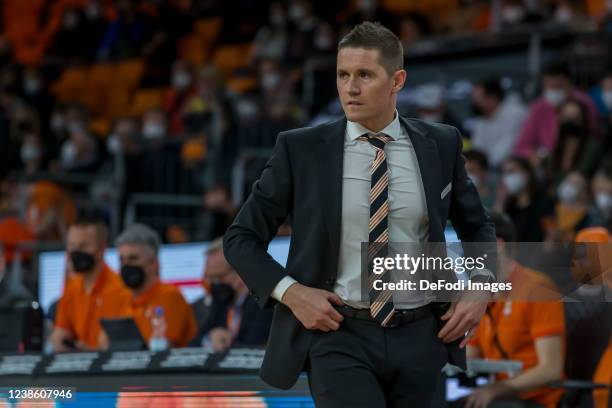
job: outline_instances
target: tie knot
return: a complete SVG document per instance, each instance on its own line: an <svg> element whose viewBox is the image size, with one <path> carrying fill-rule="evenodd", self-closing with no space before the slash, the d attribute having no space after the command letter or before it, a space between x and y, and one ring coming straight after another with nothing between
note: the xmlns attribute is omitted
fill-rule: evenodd
<svg viewBox="0 0 612 408"><path fill-rule="evenodd" d="M393 139L389 136L385 134L368 133L357 138L361 140L367 141L371 144L377 149L384 150L384 146Z"/></svg>

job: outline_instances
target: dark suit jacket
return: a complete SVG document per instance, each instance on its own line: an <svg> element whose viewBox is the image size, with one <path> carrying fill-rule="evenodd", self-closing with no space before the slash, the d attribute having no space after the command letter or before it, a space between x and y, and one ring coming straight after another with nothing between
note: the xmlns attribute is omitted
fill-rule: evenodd
<svg viewBox="0 0 612 408"><path fill-rule="evenodd" d="M337 277L341 222L343 154L346 124L346 118L321 125L280 133L272 155L261 176L224 238L224 252L227 259L241 276L261 307L274 306L274 314L270 336L261 372L262 379L273 386L286 389L294 384L307 359L312 332L304 328L288 308L271 297L271 293L278 282L288 274L304 285L332 291ZM429 240L433 242L445 242L444 229L449 218L460 240L470 242L495 242L494 224L486 214L474 185L466 175L462 153L462 140L456 128L440 124L429 124L419 120L400 117L401 124L407 131L415 150L425 191L429 221ZM277 263L266 251L268 243L274 238L278 227L288 217L291 223L292 235L286 269ZM465 368L465 351L458 348L459 340L448 345L450 362ZM441 199L441 192L452 181L452 190Z"/></svg>
<svg viewBox="0 0 612 408"><path fill-rule="evenodd" d="M261 310L254 299L249 295L244 301L242 305L242 313L240 323L240 328L232 346L262 346L266 344L268 338L272 317L271 309ZM207 335L209 331L217 327L227 327L227 318L228 308L213 302L209 307L205 307L203 300L199 300L191 306L196 308L206 309L204 316L201 310L197 313L203 318L198 321L198 331L194 339L190 342L190 346L197 347L201 346L203 337Z"/></svg>

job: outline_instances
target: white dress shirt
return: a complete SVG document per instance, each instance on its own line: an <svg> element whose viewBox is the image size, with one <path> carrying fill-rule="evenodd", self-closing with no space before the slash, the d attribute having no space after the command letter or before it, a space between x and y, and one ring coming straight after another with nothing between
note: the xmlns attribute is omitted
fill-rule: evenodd
<svg viewBox="0 0 612 408"><path fill-rule="evenodd" d="M355 122L347 121L344 146L341 228L338 275L333 291L348 304L358 308L369 308L369 302L362 301L361 256L361 244L369 239L368 227L370 214L371 166L376 154L375 148L368 141L356 140L360 136L374 132ZM423 243L428 241L429 223L425 195L416 154L406 131L401 125L396 111L394 119L382 130L377 133L389 135L393 140L386 144L385 151L389 175L388 199L390 210L388 218L389 232L389 243ZM401 296L402 308L408 308L422 306L430 301L426 294L401 294L394 292L394 302ZM280 281L272 292L272 296L280 301L287 288L297 281L288 275Z"/></svg>

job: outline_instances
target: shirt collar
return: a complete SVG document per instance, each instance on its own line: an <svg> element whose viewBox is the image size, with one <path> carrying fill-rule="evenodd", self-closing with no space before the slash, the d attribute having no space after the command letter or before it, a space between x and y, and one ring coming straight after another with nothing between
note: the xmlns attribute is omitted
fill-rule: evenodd
<svg viewBox="0 0 612 408"><path fill-rule="evenodd" d="M379 132L374 132L368 129L357 122L347 121L347 134L350 141L354 141L359 137L365 134L372 133L376 133L380 134L383 133L391 137L392 139L397 140L401 137L401 128L399 120L399 116L397 110L395 111L394 119L383 129Z"/></svg>

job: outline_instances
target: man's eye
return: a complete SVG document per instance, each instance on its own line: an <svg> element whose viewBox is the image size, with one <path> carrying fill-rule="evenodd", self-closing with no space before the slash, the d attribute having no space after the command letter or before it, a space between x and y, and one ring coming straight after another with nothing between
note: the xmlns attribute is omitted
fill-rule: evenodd
<svg viewBox="0 0 612 408"><path fill-rule="evenodd" d="M368 78L370 77L369 73L365 72L363 72L359 75L363 78Z"/></svg>
<svg viewBox="0 0 612 408"><path fill-rule="evenodd" d="M346 73L339 73L338 76L339 78L344 79L348 76L347 75Z"/></svg>

